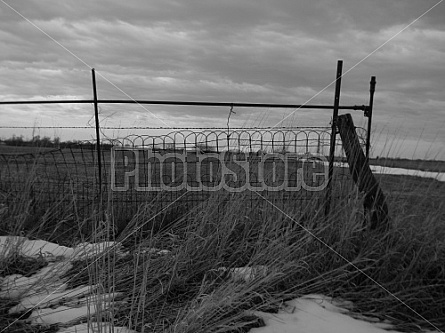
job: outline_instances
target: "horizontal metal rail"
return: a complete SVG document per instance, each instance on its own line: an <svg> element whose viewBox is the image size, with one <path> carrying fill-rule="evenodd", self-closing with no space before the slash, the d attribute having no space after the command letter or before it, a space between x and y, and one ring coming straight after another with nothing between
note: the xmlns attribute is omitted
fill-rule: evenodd
<svg viewBox="0 0 445 333"><path fill-rule="evenodd" d="M269 108L316 109L333 109L335 105L309 105L305 104L301 105L291 104L281 104L259 103L247 103L213 102L181 101L153 100L97 100L97 104L140 104L163 105L197 106L231 107L248 107ZM85 104L94 103L94 100L35 100L31 101L0 101L0 105L12 105L35 104ZM367 110L368 106L362 105L354 105L352 106L339 106L339 109L350 110L360 110L364 111Z"/></svg>
<svg viewBox="0 0 445 333"><path fill-rule="evenodd" d="M227 127L169 127L137 126L128 126L123 127L105 126L101 126L101 129L149 129L160 130L164 129L185 130L227 130ZM270 126L266 127L234 127L229 129L234 130L276 130L286 129L288 130L305 128L303 129L325 129L331 127L323 126L302 126L298 127L286 126ZM0 129L64 129L91 129L93 126L0 126Z"/></svg>

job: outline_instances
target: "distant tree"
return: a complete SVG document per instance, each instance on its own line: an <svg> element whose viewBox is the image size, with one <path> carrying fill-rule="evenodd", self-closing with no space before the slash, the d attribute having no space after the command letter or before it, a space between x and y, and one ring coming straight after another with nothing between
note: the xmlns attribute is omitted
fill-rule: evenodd
<svg viewBox="0 0 445 333"><path fill-rule="evenodd" d="M53 144L50 137L45 136L39 140L41 141L37 143L38 146L43 147L52 147L53 145Z"/></svg>
<svg viewBox="0 0 445 333"><path fill-rule="evenodd" d="M17 136L14 133L13 136L10 138L3 141L7 144L5 145L16 146L20 146L24 145L24 142L23 135Z"/></svg>
<svg viewBox="0 0 445 333"><path fill-rule="evenodd" d="M61 143L60 137L55 137L53 141L55 147L59 148Z"/></svg>

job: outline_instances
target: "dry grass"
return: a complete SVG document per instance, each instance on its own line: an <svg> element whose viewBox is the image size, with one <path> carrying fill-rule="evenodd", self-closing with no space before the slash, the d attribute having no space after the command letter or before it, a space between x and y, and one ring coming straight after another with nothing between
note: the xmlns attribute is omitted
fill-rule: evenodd
<svg viewBox="0 0 445 333"><path fill-rule="evenodd" d="M248 198L233 200L222 194L216 194L198 206L160 225L152 223L156 218L154 203L143 206L124 230L117 234L113 216L107 216L107 223L99 223L103 218L102 214L93 215L85 221L70 212L58 211L57 204L32 225L24 225L24 216L30 215L26 190L0 219L2 234L25 234L29 237L49 240L70 246L81 241L100 241L112 239L122 242L129 254L123 257L111 252L88 261L77 261L68 273L72 287L87 283L100 285L103 291L122 292L127 296L116 303L112 314L116 324L128 326L141 332L246 332L252 327L262 326L262 320L249 314L251 310L275 312L283 301L311 293L320 293L354 302L354 313L391 320L399 330L412 331L421 327L432 329L427 320L445 331L445 207L441 199L445 190L444 184L425 179L393 176L380 179L387 194L392 218L391 229L383 234L369 231L362 226L361 200L336 201L330 217L326 218L308 207L305 212L296 214L292 202L279 208L271 204L262 205L260 209L251 206ZM218 268L251 267L266 266L268 271L249 281L236 280ZM23 258L15 257L0 264L0 276L38 267L41 261L25 262ZM37 328L17 323L9 328L9 332L52 332L55 328ZM15 320L6 311L12 304L0 300L0 323L10 323ZM142 253L147 248L166 249L172 251L165 255Z"/></svg>

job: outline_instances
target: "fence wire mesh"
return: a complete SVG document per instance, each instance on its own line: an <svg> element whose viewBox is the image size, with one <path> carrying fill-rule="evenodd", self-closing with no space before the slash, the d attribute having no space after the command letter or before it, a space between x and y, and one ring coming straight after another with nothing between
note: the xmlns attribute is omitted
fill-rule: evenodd
<svg viewBox="0 0 445 333"><path fill-rule="evenodd" d="M313 174L323 167L322 163L312 163L311 156L328 156L331 129L324 127L270 128L180 130L160 135L131 135L102 142L102 184L99 184L99 173L97 147L93 142L83 142L72 145L55 148L18 147L11 153L0 153L0 181L1 201L6 204L16 200L24 191L29 194L29 204L34 215L42 215L57 202L59 209L80 217L87 217L100 205L107 208L114 218L126 224L143 205L149 205L154 215L169 206L168 215L187 211L210 197L223 202L243 197L245 203L259 208L269 204L291 207L294 212L304 213L310 204L313 211L323 207L325 190L309 191L302 189L298 191L275 191L270 188L277 180L266 180L266 186L261 191L249 190L238 193L229 193L224 190L213 192L183 188L176 191L140 190L135 182L134 175L129 178L130 186L124 191L112 190L112 179L115 187L123 186L123 175L129 175L137 168L140 172L140 178L146 182L150 176L154 188L163 184L171 187L180 180L192 187L197 184L196 173L184 173L184 164L188 170L197 168L199 158L203 159L210 154L224 155L226 159L242 157L249 162L250 168L258 166L258 158L273 153L276 157L297 154L301 157L289 172L289 184L295 185L301 176L312 186L319 186L321 179L314 180ZM341 143L337 139L336 154L336 164L333 177L334 199L356 194L356 191L343 158ZM218 173L210 163L200 163L199 168L201 185L213 186ZM161 165L151 159L168 155L174 159L166 162L171 166L167 173L160 174ZM273 168L280 167L274 158L262 164L266 174ZM253 186L258 186L258 171L248 171ZM366 131L356 128L364 146ZM173 157L186 156L186 163ZM229 168L236 174L236 168ZM301 169L300 174L295 169Z"/></svg>

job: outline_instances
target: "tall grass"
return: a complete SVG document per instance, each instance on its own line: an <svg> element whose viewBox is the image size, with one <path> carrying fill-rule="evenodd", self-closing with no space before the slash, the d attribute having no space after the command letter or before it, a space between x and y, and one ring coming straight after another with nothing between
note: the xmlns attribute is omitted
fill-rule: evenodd
<svg viewBox="0 0 445 333"><path fill-rule="evenodd" d="M243 332L262 325L262 320L251 314L255 310L276 312L283 301L312 293L320 293L354 302L353 314L388 319L400 330L411 331L421 328L433 328L428 322L445 331L445 207L441 198L445 197L445 184L430 180L411 177L386 176L381 178L391 212L391 228L383 233L369 231L363 224L362 202L360 197L334 201L330 216L326 217L314 209L310 202L303 212L295 209L295 202L279 206L266 202L259 207L251 205L250 194L238 194L216 193L204 202L164 223L155 223L157 211L155 202L142 206L124 230L116 231L115 225L119 224L112 215L97 214L83 220L71 213L59 211L57 202L31 226L25 225L23 215L30 214L26 189L1 218L2 234L24 234L31 238L42 238L70 246L82 241L96 242L111 239L121 242L128 254L121 257L114 251L86 261L77 261L67 274L71 287L87 284L96 284L102 292L121 292L126 296L118 298L111 308L111 314L105 311L95 317L113 318L116 325L127 326L142 332ZM25 259L16 257L0 263L0 275L5 276L18 269ZM251 280L233 278L230 269L244 266L259 268ZM7 313L10 302L0 301L0 323L14 320ZM38 328L17 324L9 328L19 332L39 332ZM143 251L151 248L170 250L168 254L159 254ZM27 263L28 274L40 265ZM165 208L164 215L173 206Z"/></svg>

